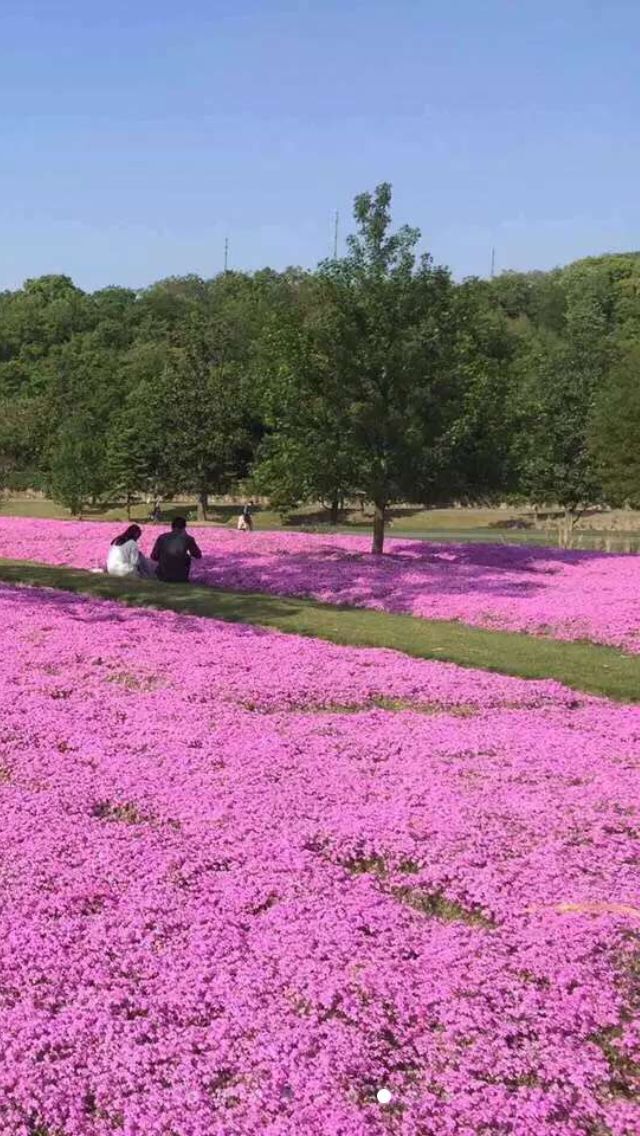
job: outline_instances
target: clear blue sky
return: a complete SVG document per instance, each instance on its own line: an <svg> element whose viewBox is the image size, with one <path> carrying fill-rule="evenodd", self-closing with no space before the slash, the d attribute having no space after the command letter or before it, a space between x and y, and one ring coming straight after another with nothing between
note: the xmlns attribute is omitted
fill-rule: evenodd
<svg viewBox="0 0 640 1136"><path fill-rule="evenodd" d="M0 287L16 286L26 277L60 270L88 289L115 282L141 286L161 276L194 272L210 276L222 267L224 238L229 234L231 267L311 265L331 251L333 211L339 207L345 233L354 194L386 179L394 184L395 219L420 226L427 247L458 276L488 273L493 245L498 268L546 267L601 250L640 249L640 0L224 0L0 0Z"/></svg>

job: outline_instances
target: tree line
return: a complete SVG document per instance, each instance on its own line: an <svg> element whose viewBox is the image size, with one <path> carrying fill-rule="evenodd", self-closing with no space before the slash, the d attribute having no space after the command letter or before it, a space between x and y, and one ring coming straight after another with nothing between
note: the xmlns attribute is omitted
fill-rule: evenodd
<svg viewBox="0 0 640 1136"><path fill-rule="evenodd" d="M640 253L589 258L550 272L504 273L491 280L453 281L449 271L418 251L419 231L391 225L391 186L384 184L354 201L354 231L341 258L324 261L313 271L225 272L207 281L195 276L165 279L139 292L115 286L87 294L62 275L28 280L20 290L0 293L0 488L43 490L79 515L90 501L161 500L186 491L197 495L199 517L206 518L209 498L247 483L283 511L307 501L325 501L335 521L346 500L369 500L374 510L373 551L382 552L387 511L392 504L511 499L562 507L567 541L579 513L593 503L640 506Z"/></svg>

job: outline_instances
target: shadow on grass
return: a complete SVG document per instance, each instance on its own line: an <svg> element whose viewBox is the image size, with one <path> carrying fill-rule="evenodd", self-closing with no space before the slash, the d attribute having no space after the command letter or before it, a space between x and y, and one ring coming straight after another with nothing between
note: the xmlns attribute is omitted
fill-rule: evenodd
<svg viewBox="0 0 640 1136"><path fill-rule="evenodd" d="M626 655L614 649L584 642L568 642L512 632L487 630L447 621L430 621L406 615L322 604L314 601L259 594L230 592L196 585L163 585L153 581L116 579L66 567L55 567L24 562L0 560L0 582L55 590L43 593L43 602L60 605L68 592L116 601L126 605L245 624L322 639L341 645L392 649L418 658L433 659L529 679L554 679L574 689L627 702L640 702L640 656ZM113 620L113 614L92 612L91 620Z"/></svg>

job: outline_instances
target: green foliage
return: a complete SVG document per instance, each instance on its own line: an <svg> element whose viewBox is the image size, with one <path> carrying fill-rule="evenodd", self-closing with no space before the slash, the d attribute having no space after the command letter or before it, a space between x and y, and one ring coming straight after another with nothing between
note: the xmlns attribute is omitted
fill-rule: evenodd
<svg viewBox="0 0 640 1136"><path fill-rule="evenodd" d="M513 442L521 489L532 502L557 504L571 512L579 511L598 499L599 487L588 444L588 429L594 386L593 376L573 357L565 342L551 336L535 336L522 345L519 358L520 384L514 390L518 425Z"/></svg>
<svg viewBox="0 0 640 1136"><path fill-rule="evenodd" d="M504 414L512 346L507 320L488 285L473 280L455 289L447 270L434 266L429 256L417 257L418 231L405 227L391 233L391 188L383 183L373 196L364 194L355 201L356 231L342 260L325 262L294 305L278 311L266 340L266 418L269 429L256 475L258 484L284 504L320 498L335 503L357 492L375 503L374 552L382 551L386 509L400 500L431 502L440 496L485 493L502 488L508 481L510 440Z"/></svg>
<svg viewBox="0 0 640 1136"><path fill-rule="evenodd" d="M248 384L236 338L236 321L224 311L209 317L194 316L181 328L177 346L171 357L168 372L168 388L174 424L170 441L175 482L182 488L196 490L200 517L206 518L209 493L222 493L246 471L246 453L250 446L250 400Z"/></svg>
<svg viewBox="0 0 640 1136"><path fill-rule="evenodd" d="M573 525L582 510L602 499L602 489L589 438L594 403L606 380L620 324L612 282L618 277L607 263L579 262L561 272L561 280L566 302L563 326L560 331L534 325L531 319L519 327L511 393L515 424L512 449L519 488L524 495L535 502L557 504L565 509L565 523L561 534L564 543L570 543Z"/></svg>
<svg viewBox="0 0 640 1136"><path fill-rule="evenodd" d="M93 438L93 423L87 415L78 414L62 427L56 436L51 452L48 488L53 499L68 508L74 516L80 517L88 501L99 497L104 487L104 473L101 453L96 448Z"/></svg>
<svg viewBox="0 0 640 1136"><path fill-rule="evenodd" d="M382 183L373 196L365 193L355 200L356 234L349 238L346 257L324 263L319 269L316 296L297 318L278 321L271 343L273 351L271 373L278 385L276 405L271 407L271 432L266 449L267 473L280 478L280 485L295 483L296 466L301 457L300 495L338 496L360 490L375 506L373 551L382 552L386 509L394 500L427 498L440 472L447 445L447 433L455 416L456 377L453 365L453 286L447 270L434 267L428 255L418 259L415 251L420 233L405 226L390 233L391 187ZM333 484L328 484L327 470L334 470Z"/></svg>
<svg viewBox="0 0 640 1136"><path fill-rule="evenodd" d="M634 342L622 349L612 368L607 380L597 396L591 423L590 446L608 499L612 504L640 507L640 343Z"/></svg>
<svg viewBox="0 0 640 1136"><path fill-rule="evenodd" d="M472 278L457 288L454 297L454 355L453 364L456 381L455 417L447 436L446 462L442 466L437 494L441 499L464 498L474 501L508 493L516 479L512 450L512 441L515 424L509 405L510 388L516 346L503 312L489 284Z"/></svg>
<svg viewBox="0 0 640 1136"><path fill-rule="evenodd" d="M129 393L122 408L113 416L106 442L106 477L108 490L114 498L124 500L129 506L137 494L143 494L157 503L176 489L176 473L173 465L172 440L174 426L167 373L163 370L155 381L150 378L142 378Z"/></svg>
<svg viewBox="0 0 640 1136"><path fill-rule="evenodd" d="M3 398L0 402L0 488L12 488L20 483L20 475L22 471L34 469L38 464L43 443L46 433L45 407L42 399L36 397Z"/></svg>
<svg viewBox="0 0 640 1136"><path fill-rule="evenodd" d="M582 508L604 499L614 505L623 497L632 498L628 487L623 491L619 475L611 472L608 453L614 446L613 424L621 409L615 398L622 379L611 376L621 349L640 342L640 253L629 253L587 258L549 274L505 274L490 285L509 320L515 336L515 349L509 384L508 413L512 421L513 488L531 500L562 505L567 513L566 540L572 523Z"/></svg>
<svg viewBox="0 0 640 1136"><path fill-rule="evenodd" d="M260 450L260 461L254 473L255 486L269 495L274 505L284 510L309 500L326 500L334 512L357 482L348 414L350 393L342 381L339 357L339 312L323 281L309 278L295 294L272 315L260 346L259 361L261 408L266 427L266 435Z"/></svg>
<svg viewBox="0 0 640 1136"><path fill-rule="evenodd" d="M112 286L88 295L61 274L28 280L20 290L0 293L0 487L48 487L75 512L100 494L130 502L143 495L158 500L180 490L197 493L204 514L209 493L225 491L248 477L283 510L309 501L325 501L336 521L342 501L357 495L375 504L375 549L381 549L388 506L400 500L426 503L514 496L564 507L571 522L586 505L600 501L638 503L635 361L640 341L640 253L588 258L551 272L505 273L491 281L470 280L455 285L446 270L417 254L418 231L391 227L391 188L385 184L355 200L355 230L343 259L325 262L313 273L295 269L165 279L140 292Z"/></svg>

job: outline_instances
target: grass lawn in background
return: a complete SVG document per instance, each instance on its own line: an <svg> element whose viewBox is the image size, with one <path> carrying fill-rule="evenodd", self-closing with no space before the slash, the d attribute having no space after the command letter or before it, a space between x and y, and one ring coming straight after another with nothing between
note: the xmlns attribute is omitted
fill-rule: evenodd
<svg viewBox="0 0 640 1136"><path fill-rule="evenodd" d="M400 506L390 510L388 532L389 537L441 541L510 543L554 546L557 542L554 530L544 531L530 527L508 527L512 524L532 524L531 513L525 509L465 508L424 509L418 506ZM256 507L253 523L258 530L316 531L326 533L336 532L365 534L371 531L371 517L355 509L349 511L345 522L333 527L327 521L327 514L313 505L295 510L288 519L269 508ZM576 537L576 548L631 552L640 550L640 513L629 512L625 517L625 529L618 528L604 513L592 519L590 528L579 528ZM72 519L69 510L46 498L16 498L0 499L0 523L2 515L49 519ZM125 506L102 504L87 509L83 517L88 520L128 523ZM212 503L208 524L215 526L234 526L241 506ZM196 518L195 503L166 503L161 506L161 524L168 524L175 515L187 515L193 523ZM141 503L132 506L131 521L148 522L149 506Z"/></svg>

